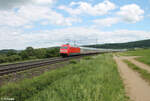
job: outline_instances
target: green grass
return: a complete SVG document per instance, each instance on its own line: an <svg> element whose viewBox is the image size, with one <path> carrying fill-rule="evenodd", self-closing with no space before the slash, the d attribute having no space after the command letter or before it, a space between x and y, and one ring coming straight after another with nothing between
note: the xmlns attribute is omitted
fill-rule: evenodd
<svg viewBox="0 0 150 101"><path fill-rule="evenodd" d="M124 52L128 55L141 56L149 55L150 57L150 54L148 54L150 51L150 49L138 49L134 51L130 51Z"/></svg>
<svg viewBox="0 0 150 101"><path fill-rule="evenodd" d="M149 65L150 65L150 49L140 49L133 51L129 51L122 53L120 53L120 55L129 56L142 56L139 58L137 58L137 60Z"/></svg>
<svg viewBox="0 0 150 101"><path fill-rule="evenodd" d="M104 55L98 56L89 60L83 59L78 62L75 64L71 64L62 68L57 69L46 73L38 77L36 77L32 79L27 79L22 81L17 84L13 83L6 85L0 88L0 96L5 97L9 97L14 98L18 101L70 101L125 101L128 99L125 95L124 87L121 79L118 72L117 67L114 61L113 60L112 55L108 54Z"/></svg>
<svg viewBox="0 0 150 101"><path fill-rule="evenodd" d="M90 56L86 56L84 57L83 58L83 59L88 60L92 59L92 57Z"/></svg>
<svg viewBox="0 0 150 101"><path fill-rule="evenodd" d="M139 73L143 79L144 79L150 83L150 73L147 71L138 67L134 64L127 60L124 60L124 62L128 64L128 66Z"/></svg>
<svg viewBox="0 0 150 101"><path fill-rule="evenodd" d="M68 62L71 64L77 64L78 61L77 60L73 60L73 59Z"/></svg>

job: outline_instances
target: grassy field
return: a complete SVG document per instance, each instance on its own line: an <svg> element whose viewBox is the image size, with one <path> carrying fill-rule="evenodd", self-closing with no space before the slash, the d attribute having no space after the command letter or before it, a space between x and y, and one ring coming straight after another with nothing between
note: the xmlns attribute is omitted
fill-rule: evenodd
<svg viewBox="0 0 150 101"><path fill-rule="evenodd" d="M4 86L0 88L0 96L3 97L9 97L14 98L18 101L126 101L129 99L125 96L125 92L123 84L121 79L117 70L117 67L113 59L111 54L106 54L104 55L97 56L90 58L85 58L79 61L73 60L72 60L68 66L47 72L44 74L38 77L36 77L32 79L27 79L20 82L16 84L14 83L9 84Z"/></svg>
<svg viewBox="0 0 150 101"><path fill-rule="evenodd" d="M124 60L124 62L128 64L128 66L139 73L143 79L144 79L150 83L150 73L147 71L138 67L134 64L127 60Z"/></svg>
<svg viewBox="0 0 150 101"><path fill-rule="evenodd" d="M123 53L119 54L121 55L132 56L140 56L142 57L136 59L146 64L150 65L150 49L139 49L135 51L130 51Z"/></svg>

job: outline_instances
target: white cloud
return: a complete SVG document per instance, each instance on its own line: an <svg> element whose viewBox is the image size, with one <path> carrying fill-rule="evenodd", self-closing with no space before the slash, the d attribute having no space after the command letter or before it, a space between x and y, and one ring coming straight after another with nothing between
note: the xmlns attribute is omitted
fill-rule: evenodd
<svg viewBox="0 0 150 101"><path fill-rule="evenodd" d="M55 2L57 0L31 0L34 2L40 4L51 4Z"/></svg>
<svg viewBox="0 0 150 101"><path fill-rule="evenodd" d="M95 16L98 15L102 15L106 14L111 10L115 9L116 8L115 4L109 1L110 0L105 0L105 1L96 5L94 5L94 6L89 3L85 2L73 2L69 5L72 6L76 5L78 7L74 9L70 7L64 6L59 6L59 9L65 10L66 11L72 15L76 15L83 14L83 13Z"/></svg>
<svg viewBox="0 0 150 101"><path fill-rule="evenodd" d="M55 11L54 11L50 8L46 6L34 5L24 5L26 6L22 6L16 11L12 10L8 11L0 11L1 15L0 13L0 25L5 25L13 27L22 26L26 24L30 24L35 22L36 21L45 20L50 24L58 25L69 26L73 24L71 23L81 22L81 19L73 17L67 17L65 18L62 14L58 13Z"/></svg>
<svg viewBox="0 0 150 101"><path fill-rule="evenodd" d="M97 25L104 26L105 26L109 27L113 25L114 24L119 23L117 22L122 22L135 23L141 20L142 20L144 12L138 5L134 4L129 4L131 5L126 5L120 8L120 9L119 13L118 11L116 17L110 17L102 19L97 19L92 21Z"/></svg>
<svg viewBox="0 0 150 101"><path fill-rule="evenodd" d="M42 20L41 25L47 25L50 24L46 21L43 21Z"/></svg>
<svg viewBox="0 0 150 101"><path fill-rule="evenodd" d="M23 0L14 0L15 1L11 2L13 0L7 0L5 1L0 1L0 6L1 4L1 3L6 6L8 5L12 5L11 9L8 10L3 7L1 7L5 9L1 10L0 11L0 25L5 26L17 27L26 25L33 24L38 21L43 20L47 21L48 24L50 24L64 26L71 26L73 22L74 23L81 22L81 19L80 19L76 17L65 17L61 14L55 11L51 8L52 5L56 0Z"/></svg>
<svg viewBox="0 0 150 101"><path fill-rule="evenodd" d="M126 5L122 7L121 7L119 12L117 12L117 15L121 16L122 20L126 22L133 23L135 23L141 20L142 20L144 12L145 11L141 9L138 5L134 4L129 4L131 5Z"/></svg>
<svg viewBox="0 0 150 101"><path fill-rule="evenodd" d="M113 25L114 24L118 23L120 20L119 18L105 18L103 19L97 19L93 21L96 25L105 26L109 27Z"/></svg>
<svg viewBox="0 0 150 101"><path fill-rule="evenodd" d="M22 49L28 46L32 46L36 48L43 47L48 47L56 45L60 45L65 43L67 42L66 39L75 40L79 41L79 46L82 42L82 44L91 44L96 42L95 39L98 39L98 43L100 44L104 43L123 42L133 41L137 40L146 39L150 38L150 32L144 31L125 30L107 31L102 31L94 28L78 27L73 27L61 29L57 29L44 31L28 32L24 32L21 30L17 29L4 28L4 27L0 29L1 34L0 35L0 49L9 48Z"/></svg>
<svg viewBox="0 0 150 101"><path fill-rule="evenodd" d="M0 25L5 26L5 25L12 26L19 26L26 23L28 21L24 19L13 12L5 11L0 11Z"/></svg>
<svg viewBox="0 0 150 101"><path fill-rule="evenodd" d="M66 6L59 6L59 9L64 10L71 14L72 15L76 15L81 14L81 10L79 9L75 9L69 8Z"/></svg>
<svg viewBox="0 0 150 101"><path fill-rule="evenodd" d="M24 25L24 28L29 29L33 28L34 26L31 24L27 25Z"/></svg>

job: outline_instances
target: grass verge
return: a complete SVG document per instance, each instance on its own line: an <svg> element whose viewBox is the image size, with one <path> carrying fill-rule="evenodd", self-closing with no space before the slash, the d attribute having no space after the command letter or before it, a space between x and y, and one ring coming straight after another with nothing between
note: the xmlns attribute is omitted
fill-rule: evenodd
<svg viewBox="0 0 150 101"><path fill-rule="evenodd" d="M127 60L124 60L124 62L128 64L128 66L139 73L143 79L144 79L150 83L150 73L147 71L138 67L134 64Z"/></svg>
<svg viewBox="0 0 150 101"><path fill-rule="evenodd" d="M88 62L84 60L83 60L79 63L75 65L74 71L69 71L72 72L72 73L65 77L55 82L47 88L31 98L26 101L125 101L127 98L125 96L124 90L121 79L120 78L117 70L116 65L112 59L112 56L110 55L104 55L96 58L97 59L88 60Z"/></svg>
<svg viewBox="0 0 150 101"><path fill-rule="evenodd" d="M117 67L114 61L113 60L112 55L108 54L106 55L102 55L92 59L88 60L83 59L75 64L71 64L62 68L57 69L46 73L38 77L36 77L32 79L27 79L22 81L17 84L13 83L11 83L0 88L0 96L5 97L15 98L16 100L17 101L65 101L125 101L128 99L125 95L124 87L121 79L118 72Z"/></svg>

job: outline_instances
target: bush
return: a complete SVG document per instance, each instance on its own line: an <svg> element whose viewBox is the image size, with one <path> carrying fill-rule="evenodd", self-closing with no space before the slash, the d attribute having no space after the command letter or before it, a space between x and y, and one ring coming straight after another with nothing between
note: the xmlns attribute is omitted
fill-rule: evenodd
<svg viewBox="0 0 150 101"><path fill-rule="evenodd" d="M7 52L7 56L10 56L18 54L15 52L17 51L11 50L10 50Z"/></svg>
<svg viewBox="0 0 150 101"><path fill-rule="evenodd" d="M36 58L37 58L41 59L46 57L46 51L47 53L46 49L42 48L41 49L37 49L35 50L35 54Z"/></svg>
<svg viewBox="0 0 150 101"><path fill-rule="evenodd" d="M7 62L8 58L6 57L8 56L0 55L0 63L2 63Z"/></svg>
<svg viewBox="0 0 150 101"><path fill-rule="evenodd" d="M55 57L59 56L59 48L50 48L52 49L47 49L46 54L46 58Z"/></svg>
<svg viewBox="0 0 150 101"><path fill-rule="evenodd" d="M13 56L9 56L8 59L9 62L17 61L21 60L21 57L18 55L11 55Z"/></svg>
<svg viewBox="0 0 150 101"><path fill-rule="evenodd" d="M69 63L73 64L77 64L77 61L75 60L70 60Z"/></svg>

